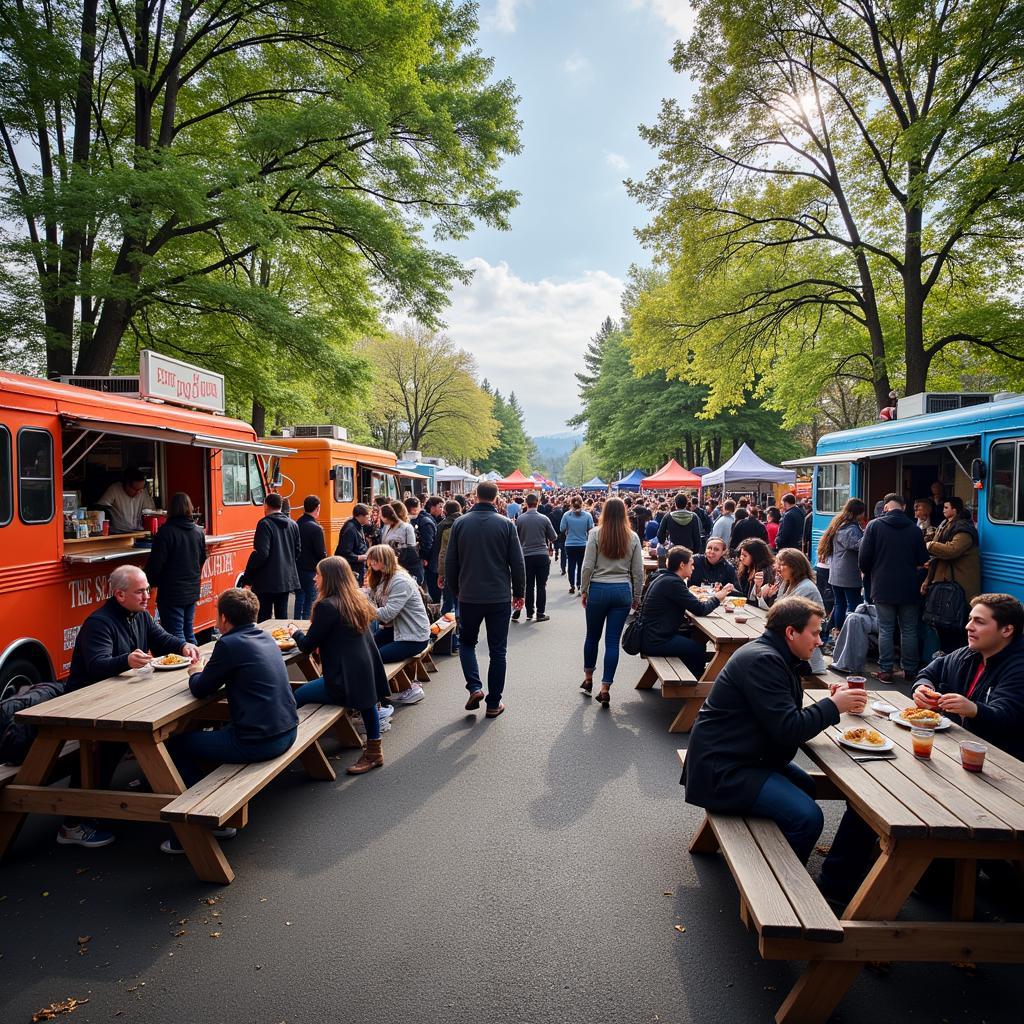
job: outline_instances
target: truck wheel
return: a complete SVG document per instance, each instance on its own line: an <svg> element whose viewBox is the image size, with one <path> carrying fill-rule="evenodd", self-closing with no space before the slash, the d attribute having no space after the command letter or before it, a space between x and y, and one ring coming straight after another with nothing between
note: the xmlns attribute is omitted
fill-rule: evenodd
<svg viewBox="0 0 1024 1024"><path fill-rule="evenodd" d="M21 658L15 658L6 663L0 673L0 700L13 696L23 687L34 685L42 680L37 666L31 661Z"/></svg>

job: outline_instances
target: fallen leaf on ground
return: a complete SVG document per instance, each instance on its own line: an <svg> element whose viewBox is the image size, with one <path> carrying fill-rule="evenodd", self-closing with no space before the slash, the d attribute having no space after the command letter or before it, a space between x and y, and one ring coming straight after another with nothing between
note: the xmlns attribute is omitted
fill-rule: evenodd
<svg viewBox="0 0 1024 1024"><path fill-rule="evenodd" d="M49 891L43 891L41 894L42 897L47 897L50 895Z"/></svg>
<svg viewBox="0 0 1024 1024"><path fill-rule="evenodd" d="M674 894L670 891L667 891L663 892L663 896L669 897L673 895Z"/></svg>
<svg viewBox="0 0 1024 1024"><path fill-rule="evenodd" d="M212 906L219 902L221 898L220 896L216 896L210 897L203 898L199 900L200 903L205 905Z"/></svg>
<svg viewBox="0 0 1024 1024"><path fill-rule="evenodd" d="M89 1002L89 999L78 999L70 997L60 1002L54 1002L34 1013L31 1019L34 1024L41 1021L51 1020L59 1015L73 1012L79 1006Z"/></svg>
<svg viewBox="0 0 1024 1024"><path fill-rule="evenodd" d="M174 933L174 937L180 937L185 935L186 934L186 930L182 928Z"/></svg>
<svg viewBox="0 0 1024 1024"><path fill-rule="evenodd" d="M216 939L220 937L222 933L221 931L215 931L210 933L210 937L214 938Z"/></svg>
<svg viewBox="0 0 1024 1024"><path fill-rule="evenodd" d="M815 847L815 851L823 856L828 855L831 849L831 844L820 844Z"/></svg>
<svg viewBox="0 0 1024 1024"><path fill-rule="evenodd" d="M91 936L85 935L87 936L79 936L77 940L79 945L83 945L91 941Z"/></svg>
<svg viewBox="0 0 1024 1024"><path fill-rule="evenodd" d="M673 929L682 934L686 931L686 927L682 925L675 925Z"/></svg>

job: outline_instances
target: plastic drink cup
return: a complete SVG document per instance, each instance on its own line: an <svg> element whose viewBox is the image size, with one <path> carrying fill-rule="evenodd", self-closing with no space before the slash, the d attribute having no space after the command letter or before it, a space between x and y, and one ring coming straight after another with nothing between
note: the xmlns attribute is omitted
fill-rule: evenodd
<svg viewBox="0 0 1024 1024"><path fill-rule="evenodd" d="M728 614L731 614L735 612L735 608L731 603L726 603L723 607L723 611Z"/></svg>
<svg viewBox="0 0 1024 1024"><path fill-rule="evenodd" d="M739 609L744 607L747 602L747 597L732 597L732 603L733 607Z"/></svg>
<svg viewBox="0 0 1024 1024"><path fill-rule="evenodd" d="M965 770L976 773L982 773L987 748L985 744L975 741L961 741L960 748L962 766Z"/></svg>
<svg viewBox="0 0 1024 1024"><path fill-rule="evenodd" d="M858 689L861 690L865 689L866 685L866 677L856 675L846 676L846 682L849 689L854 690Z"/></svg>
<svg viewBox="0 0 1024 1024"><path fill-rule="evenodd" d="M912 746L913 752L915 757L921 759L930 759L934 740L934 729L930 728L922 728L915 726L911 728Z"/></svg>

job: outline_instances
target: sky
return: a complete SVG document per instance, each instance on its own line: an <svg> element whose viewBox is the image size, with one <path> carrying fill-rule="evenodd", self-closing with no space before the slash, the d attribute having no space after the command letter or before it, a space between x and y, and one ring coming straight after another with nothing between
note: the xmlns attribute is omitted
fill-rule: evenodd
<svg viewBox="0 0 1024 1024"><path fill-rule="evenodd" d="M537 436L568 431L565 421L579 409L574 372L581 368L583 351L606 317L619 318L621 295L630 265L650 262L633 232L646 221L646 211L627 195L622 180L641 177L654 163L654 152L639 138L638 125L655 123L662 98L688 99L689 83L668 66L674 41L687 34L693 19L686 0L479 0L479 49L495 60L495 77L512 79L520 96L523 153L506 161L500 173L503 186L521 192L519 207L511 213L511 231L478 230L451 249L474 273L471 285L455 287L445 319L451 339L476 357L481 374L504 394L514 390L525 411L527 432Z"/></svg>

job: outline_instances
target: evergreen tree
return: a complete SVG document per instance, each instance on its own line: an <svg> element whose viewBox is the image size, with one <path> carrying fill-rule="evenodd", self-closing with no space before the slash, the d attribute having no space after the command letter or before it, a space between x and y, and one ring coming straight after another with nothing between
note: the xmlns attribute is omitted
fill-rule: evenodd
<svg viewBox="0 0 1024 1024"><path fill-rule="evenodd" d="M574 374L579 386L580 401L585 410L593 390L597 383L600 372L602 360L609 341L617 331L617 327L610 317L606 317L599 330L591 339L583 355L585 370ZM567 421L568 425L578 427L587 425L584 410Z"/></svg>
<svg viewBox="0 0 1024 1024"><path fill-rule="evenodd" d="M530 470L530 463L537 450L526 432L523 411L513 391L506 400L497 389L493 389L493 418L499 422L498 446L478 465L482 472L496 471L505 477L517 468L527 474ZM485 380L482 385L483 390L491 392L491 385Z"/></svg>

